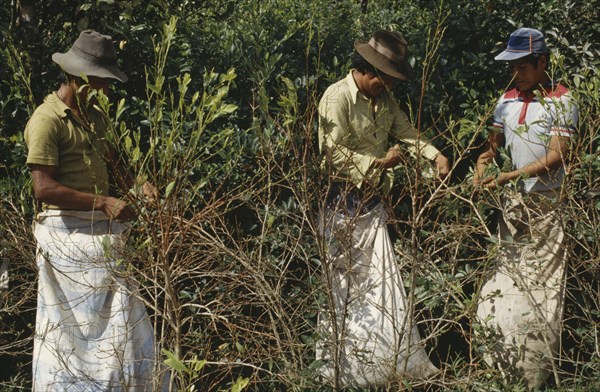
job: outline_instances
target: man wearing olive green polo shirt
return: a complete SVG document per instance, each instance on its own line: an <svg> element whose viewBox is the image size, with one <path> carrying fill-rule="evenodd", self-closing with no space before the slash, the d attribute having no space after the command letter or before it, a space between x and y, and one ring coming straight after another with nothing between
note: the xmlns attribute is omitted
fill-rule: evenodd
<svg viewBox="0 0 600 392"><path fill-rule="evenodd" d="M412 71L406 59L407 43L398 32L380 31L375 33L368 43L356 42L355 47L358 53L353 62L353 68L347 77L328 88L319 104L319 142L322 155L321 169L330 179L326 208L321 217L321 224L327 256L324 265L325 280L330 292L330 308L319 315L320 342L317 347L317 357L325 361L321 371L326 380L337 388L350 385L380 386L399 377L429 377L437 370L423 349L418 331L412 321L407 319L406 298L386 225L388 217L379 197L392 187L392 169L402 161L402 153L397 145L389 146L396 141L407 143L414 152L434 161L440 177L445 177L449 171L448 160L432 145L418 134L391 94L390 89L393 79L407 80Z"/></svg>
<svg viewBox="0 0 600 392"><path fill-rule="evenodd" d="M117 258L121 252L127 227L124 221L134 217L134 209L126 202L109 194L109 172L117 182L132 184L130 176L115 163L119 161L111 151L106 135L108 121L87 96L92 89L108 94L110 80L126 81L127 77L117 69L115 51L110 37L88 30L82 33L67 53L55 53L52 58L67 74L68 82L61 85L57 92L50 94L33 114L25 129L25 137L28 147L27 165L31 168L35 198L44 206L34 222L34 234L37 241L38 298L33 356L33 391L104 391L108 390L153 391L160 389L154 376L155 358L153 329L143 304L135 294L136 286L120 273ZM148 197L155 197L155 189L147 183L143 190Z"/></svg>
<svg viewBox="0 0 600 392"><path fill-rule="evenodd" d="M63 85L58 92L50 94L37 109L26 126L25 137L28 147L27 163L34 173L34 188L37 199L45 201L44 210L57 210L63 208L70 210L78 210L71 200L64 198L64 192L75 191L82 193L77 195L75 203L87 204L84 209L96 209L121 218L129 217L130 208L124 206L121 211L108 209L111 204L115 207L126 203L109 197L109 182L106 157L109 152L106 142L106 120L100 112L90 108L83 115L75 102L76 98L69 85ZM46 188L56 186L57 201L52 197L51 190ZM37 181L50 174L54 181ZM90 85L95 85L97 81L92 81ZM69 107L73 104L74 108Z"/></svg>

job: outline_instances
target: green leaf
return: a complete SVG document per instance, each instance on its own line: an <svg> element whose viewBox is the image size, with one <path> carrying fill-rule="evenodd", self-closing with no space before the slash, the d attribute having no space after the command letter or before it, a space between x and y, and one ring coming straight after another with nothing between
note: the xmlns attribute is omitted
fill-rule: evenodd
<svg viewBox="0 0 600 392"><path fill-rule="evenodd" d="M196 360L193 362L194 370L195 372L199 372L205 365L208 361L206 360Z"/></svg>
<svg viewBox="0 0 600 392"><path fill-rule="evenodd" d="M162 89L153 84L149 83L148 82L147 87L153 92L159 94L161 90Z"/></svg>
<svg viewBox="0 0 600 392"><path fill-rule="evenodd" d="M165 192L165 197L169 197L175 185L175 181L171 181L167 186Z"/></svg>
<svg viewBox="0 0 600 392"><path fill-rule="evenodd" d="M238 378L233 386L232 384L231 392L239 392L243 390L249 383L249 379L247 378L238 377Z"/></svg>
<svg viewBox="0 0 600 392"><path fill-rule="evenodd" d="M171 368L180 372L190 373L190 371L186 365L177 358L176 358L175 354L167 350L163 349L162 352L167 358L164 362L165 364Z"/></svg>
<svg viewBox="0 0 600 392"><path fill-rule="evenodd" d="M236 341L235 345L238 352L243 355L246 351L243 345L237 342Z"/></svg>
<svg viewBox="0 0 600 392"><path fill-rule="evenodd" d="M485 237L485 240L494 244L497 244L498 242L498 238L493 236L489 236Z"/></svg>
<svg viewBox="0 0 600 392"><path fill-rule="evenodd" d="M103 251L106 255L110 254L112 243L111 236L109 235L104 235L101 240L101 244Z"/></svg>
<svg viewBox="0 0 600 392"><path fill-rule="evenodd" d="M141 156L141 152L139 148L140 147L135 147L132 153L132 160L133 162L137 162L140 158Z"/></svg>
<svg viewBox="0 0 600 392"><path fill-rule="evenodd" d="M126 151L131 151L132 145L132 140L130 136L128 134L125 138L125 145Z"/></svg>
<svg viewBox="0 0 600 392"><path fill-rule="evenodd" d="M213 121L217 118L227 114L229 114L237 110L238 106L234 104L225 104L220 107L214 116L211 121Z"/></svg>
<svg viewBox="0 0 600 392"><path fill-rule="evenodd" d="M125 107L125 100L123 97L118 103L116 111L115 121L118 120L124 111Z"/></svg>

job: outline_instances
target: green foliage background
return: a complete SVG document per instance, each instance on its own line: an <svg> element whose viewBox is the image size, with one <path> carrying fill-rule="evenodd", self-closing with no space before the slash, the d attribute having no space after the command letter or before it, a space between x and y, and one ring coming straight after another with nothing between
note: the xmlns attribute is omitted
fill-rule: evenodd
<svg viewBox="0 0 600 392"><path fill-rule="evenodd" d="M315 313L326 301L318 270L324 252L317 236L317 218L324 183L316 166L316 104L325 88L348 72L354 42L381 28L401 31L410 43L410 61L419 77L395 87L395 94L415 123L452 159L454 169L448 189L421 175L424 163L408 159L399 176L403 180L391 199L397 217L392 223L398 258L432 360L445 370L440 379L424 386L392 379L392 389L439 388L454 390L520 390L522 385L503 386L499 375L483 366L480 355L485 343L473 339L476 293L492 260L497 196L475 197L470 182L470 168L486 133L495 101L510 82L506 67L492 60L515 28L526 26L544 30L553 53L553 76L571 88L580 106L580 127L567 184L572 243L563 348L549 388L595 390L600 386L597 329L600 321L599 252L600 201L591 197L600 187L600 47L599 1L556 0L533 2L509 0L316 1L284 0L133 0L54 1L0 3L0 258L10 263L11 289L0 294L0 382L5 391L29 386L32 337L35 320L35 246L29 229L33 208L22 129L32 111L65 78L49 56L67 50L82 29L92 28L114 37L121 67L131 81L117 85L104 107L114 120L114 139L131 169L158 185L163 199L158 207L138 203L138 215L130 242L130 276L139 280L163 348L183 365L173 379L183 389L217 390L231 387L242 375L253 390L327 390L314 377ZM34 3L36 16L28 23L19 12Z"/></svg>

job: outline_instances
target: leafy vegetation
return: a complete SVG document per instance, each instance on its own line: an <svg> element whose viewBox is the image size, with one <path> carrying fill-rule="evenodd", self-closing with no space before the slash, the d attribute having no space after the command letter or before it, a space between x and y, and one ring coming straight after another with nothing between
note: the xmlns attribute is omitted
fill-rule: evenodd
<svg viewBox="0 0 600 392"><path fill-rule="evenodd" d="M563 341L555 376L548 383L556 390L596 390L600 384L597 331L600 320L600 203L595 196L600 188L600 90L599 5L597 1L545 0L537 3L509 0L323 1L276 0L139 0L129 1L97 0L34 2L20 1L0 3L0 204L0 260L8 262L11 274L10 291L0 292L0 383L2 390L18 390L30 386L30 359L35 318L35 248L30 228L34 210L22 131L31 111L65 78L49 58L54 51L66 51L82 29L91 28L112 35L118 48L119 63L131 81L115 85L110 100L99 101L112 120L112 138L133 173L156 184L162 195L159 204L145 204L134 190L124 196L135 202L138 210L125 260L132 278L138 280L167 363L173 370L172 382L184 390L329 390L318 382L314 353L316 314L327 301L319 270L324 251L318 235L317 217L327 182L317 170L315 107L324 89L347 73L354 43L380 28L400 30L409 40L411 61L419 77L396 85L395 94L415 124L452 158L453 173L445 185L426 176L427 163L409 158L398 172L399 184L389 199L396 213L391 226L410 301L432 360L445 371L440 378L424 385L391 379L392 389L439 388L462 391L522 390L522 385L503 386L500 374L484 366L481 357L482 343L474 339L477 292L493 259L498 194L475 195L471 182L473 160L486 136L495 101L509 82L507 70L494 60L512 30L525 25L545 31L553 54L552 75L571 88L580 108L580 125L565 186L571 244Z"/></svg>

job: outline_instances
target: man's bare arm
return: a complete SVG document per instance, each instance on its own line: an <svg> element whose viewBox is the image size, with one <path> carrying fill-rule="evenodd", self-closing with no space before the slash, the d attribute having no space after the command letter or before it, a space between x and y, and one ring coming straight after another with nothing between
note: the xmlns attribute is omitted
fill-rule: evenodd
<svg viewBox="0 0 600 392"><path fill-rule="evenodd" d="M128 220L134 217L134 212L132 208L128 206L126 202L113 197L82 192L63 185L56 181L58 170L57 166L37 165L30 165L32 176L35 199L48 204L57 206L63 209L80 210L98 210L104 212L110 219L117 219Z"/></svg>
<svg viewBox="0 0 600 392"><path fill-rule="evenodd" d="M484 178L485 174L485 169L495 158L499 147L504 144L504 134L497 132L492 132L489 136L483 148L483 150L480 154L477 160L474 176L474 183L477 185L487 180L489 178Z"/></svg>
<svg viewBox="0 0 600 392"><path fill-rule="evenodd" d="M512 180L522 176L525 177L533 177L543 175L559 167L566 160L569 149L570 138L559 136L552 136L547 153L544 157L521 168L508 172L503 172L496 178L489 177L480 181L485 188L492 188L504 185Z"/></svg>

